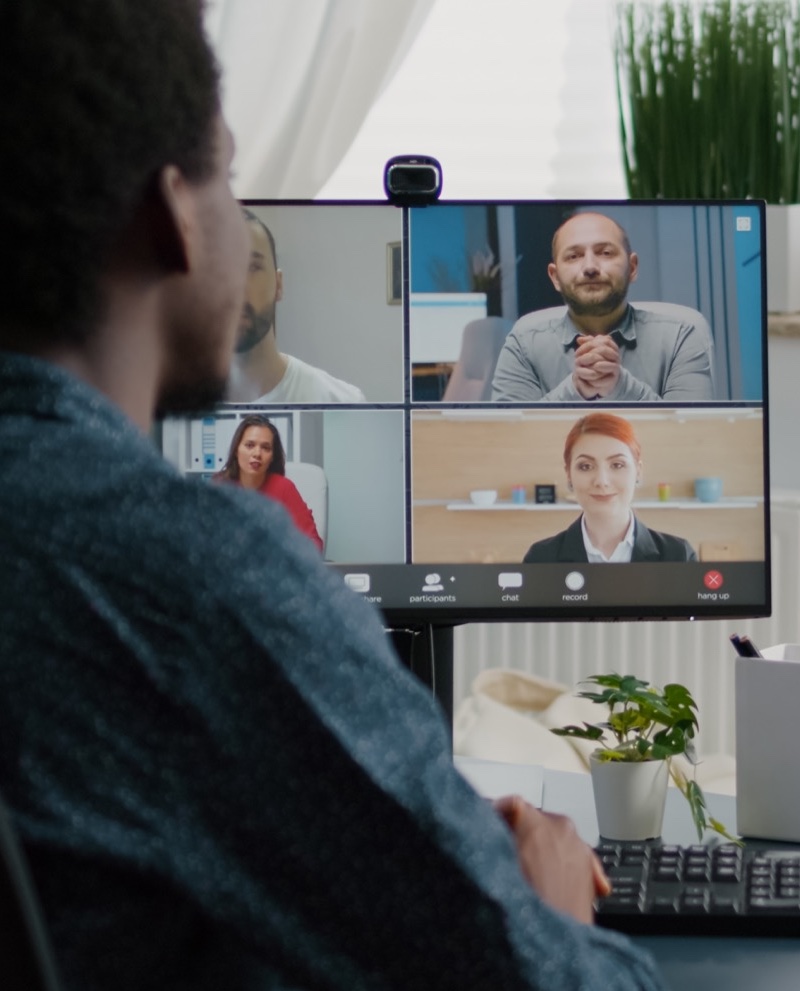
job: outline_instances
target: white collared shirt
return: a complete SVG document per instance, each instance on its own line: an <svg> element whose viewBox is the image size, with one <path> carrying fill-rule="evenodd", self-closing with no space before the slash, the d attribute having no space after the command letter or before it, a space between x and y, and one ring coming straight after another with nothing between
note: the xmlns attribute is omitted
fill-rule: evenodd
<svg viewBox="0 0 800 991"><path fill-rule="evenodd" d="M635 521L633 513L631 513L628 528L625 535L608 558L593 545L587 531L584 514L581 518L581 527L584 545L589 563L629 563L632 559L634 540Z"/></svg>

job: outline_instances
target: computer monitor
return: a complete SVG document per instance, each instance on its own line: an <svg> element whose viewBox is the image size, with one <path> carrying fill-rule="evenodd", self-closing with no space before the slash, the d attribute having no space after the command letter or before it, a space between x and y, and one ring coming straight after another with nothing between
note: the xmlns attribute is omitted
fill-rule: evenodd
<svg viewBox="0 0 800 991"><path fill-rule="evenodd" d="M224 467L241 419L254 413L269 417L285 449L286 471L316 519L324 559L354 591L383 610L389 626L450 624L472 621L713 618L769 615L770 585L764 206L757 202L468 201L399 208L387 202L245 201L255 251L249 301L226 403L202 417L164 422L163 453L201 485ZM628 526L615 549L598 537L605 517L619 519L623 505ZM622 324L604 341L610 352L591 356L604 317L622 312Z"/></svg>

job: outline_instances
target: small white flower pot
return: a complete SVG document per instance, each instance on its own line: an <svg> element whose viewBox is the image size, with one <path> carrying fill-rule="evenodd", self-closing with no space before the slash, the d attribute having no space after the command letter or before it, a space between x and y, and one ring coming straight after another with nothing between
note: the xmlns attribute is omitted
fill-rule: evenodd
<svg viewBox="0 0 800 991"><path fill-rule="evenodd" d="M590 757L590 766L599 832L602 838L613 840L641 840L655 838L661 836L669 774L669 761L615 762L599 761L593 753Z"/></svg>

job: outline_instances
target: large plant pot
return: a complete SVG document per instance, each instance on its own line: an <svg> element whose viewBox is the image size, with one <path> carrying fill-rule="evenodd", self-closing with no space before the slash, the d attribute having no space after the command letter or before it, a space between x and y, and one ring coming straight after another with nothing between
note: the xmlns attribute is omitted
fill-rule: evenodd
<svg viewBox="0 0 800 991"><path fill-rule="evenodd" d="M800 219L800 204L767 205L766 232L767 285L767 304L769 312L786 313L800 312Z"/></svg>
<svg viewBox="0 0 800 991"><path fill-rule="evenodd" d="M642 840L659 837L661 833L669 778L669 761L611 762L601 761L591 754L590 766L599 831L601 838L613 840Z"/></svg>

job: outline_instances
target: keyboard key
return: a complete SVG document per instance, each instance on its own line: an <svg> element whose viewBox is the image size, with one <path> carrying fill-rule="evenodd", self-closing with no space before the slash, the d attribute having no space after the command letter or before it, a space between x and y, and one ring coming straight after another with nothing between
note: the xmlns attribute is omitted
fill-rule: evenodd
<svg viewBox="0 0 800 991"><path fill-rule="evenodd" d="M740 912L740 900L734 896L727 897L719 896L712 896L710 907L710 911L717 914L734 914Z"/></svg>
<svg viewBox="0 0 800 991"><path fill-rule="evenodd" d="M771 897L757 897L749 899L747 906L749 910L761 913L767 912L782 913L788 913L800 915L800 901L796 898L781 898L773 896Z"/></svg>
<svg viewBox="0 0 800 991"><path fill-rule="evenodd" d="M659 864L652 872L651 877L653 881L666 883L680 880L681 873L680 866L676 864Z"/></svg>
<svg viewBox="0 0 800 991"><path fill-rule="evenodd" d="M639 897L627 896L617 900L613 895L604 900L598 910L605 914L612 913L631 914L635 912L638 914L640 906Z"/></svg>
<svg viewBox="0 0 800 991"><path fill-rule="evenodd" d="M697 913L704 913L708 911L709 905L707 897L700 895L684 895L680 901L680 907L682 911L692 914Z"/></svg>
<svg viewBox="0 0 800 991"><path fill-rule="evenodd" d="M711 876L713 881L723 883L735 883L741 880L741 871L740 866L735 864L729 865L718 865L713 868Z"/></svg>
<svg viewBox="0 0 800 991"><path fill-rule="evenodd" d="M673 914L678 912L679 909L678 898L664 895L656 895L651 901L649 910L652 912L667 914Z"/></svg>

